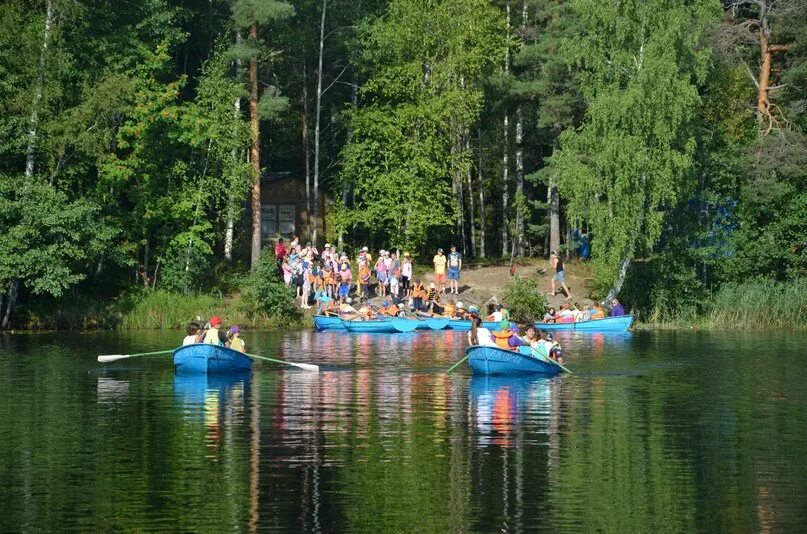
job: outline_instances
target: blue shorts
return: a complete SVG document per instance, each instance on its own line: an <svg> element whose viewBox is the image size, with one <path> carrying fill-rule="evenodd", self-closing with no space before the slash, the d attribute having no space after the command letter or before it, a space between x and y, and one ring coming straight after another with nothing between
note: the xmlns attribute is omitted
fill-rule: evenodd
<svg viewBox="0 0 807 534"><path fill-rule="evenodd" d="M339 297L347 297L349 296L349 292L350 286L347 284L341 284L339 288L339 292L338 293Z"/></svg>
<svg viewBox="0 0 807 534"><path fill-rule="evenodd" d="M564 284L564 271L559 271L554 275L553 280L558 282L562 284L563 282Z"/></svg>
<svg viewBox="0 0 807 534"><path fill-rule="evenodd" d="M460 272L459 268L450 268L448 269L447 278L450 280L459 280L460 276Z"/></svg>

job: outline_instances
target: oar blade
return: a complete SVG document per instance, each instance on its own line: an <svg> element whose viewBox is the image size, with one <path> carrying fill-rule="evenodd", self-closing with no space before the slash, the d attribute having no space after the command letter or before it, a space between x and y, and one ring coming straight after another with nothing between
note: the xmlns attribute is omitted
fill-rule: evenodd
<svg viewBox="0 0 807 534"><path fill-rule="evenodd" d="M307 371L318 373L319 371L319 366L311 364L297 363L287 362L291 365Z"/></svg>
<svg viewBox="0 0 807 534"><path fill-rule="evenodd" d="M101 363L106 363L128 358L131 357L128 355L99 355L96 360Z"/></svg>

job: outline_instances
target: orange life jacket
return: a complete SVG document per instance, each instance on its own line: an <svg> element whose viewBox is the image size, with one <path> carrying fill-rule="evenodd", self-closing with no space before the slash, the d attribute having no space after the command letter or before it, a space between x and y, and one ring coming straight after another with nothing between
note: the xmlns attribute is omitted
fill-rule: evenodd
<svg viewBox="0 0 807 534"><path fill-rule="evenodd" d="M512 337L512 332L508 331L493 331L492 334L495 338L495 341L498 347L506 349L510 349L509 342L510 337Z"/></svg>

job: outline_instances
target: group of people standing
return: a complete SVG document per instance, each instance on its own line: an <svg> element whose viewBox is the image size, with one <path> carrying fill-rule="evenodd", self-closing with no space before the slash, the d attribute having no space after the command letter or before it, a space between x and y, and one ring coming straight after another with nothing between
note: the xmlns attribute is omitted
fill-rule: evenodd
<svg viewBox="0 0 807 534"><path fill-rule="evenodd" d="M462 265L461 255L453 245L447 257L440 248L434 258L435 282L425 291L422 282L414 277L412 258L409 252L400 253L394 250L380 250L375 259L366 246L361 248L353 264L345 252L340 252L328 242L320 252L310 241L302 246L296 236L287 247L283 238L279 239L275 249L275 257L284 282L295 290L295 297L300 299L300 306L304 309L310 308L318 295L345 303L352 295L363 301L375 296L386 297L396 303L411 298L416 308L430 308L435 299L429 297L430 290L445 295L447 280L450 293L459 294L458 282ZM425 306L427 300L430 304Z"/></svg>

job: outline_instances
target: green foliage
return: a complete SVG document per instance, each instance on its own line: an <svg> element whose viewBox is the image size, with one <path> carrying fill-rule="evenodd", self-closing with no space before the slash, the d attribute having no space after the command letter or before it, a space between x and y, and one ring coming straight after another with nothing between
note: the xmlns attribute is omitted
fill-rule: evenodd
<svg viewBox="0 0 807 534"><path fill-rule="evenodd" d="M566 130L561 139L562 152L552 160L561 174L560 190L569 200L569 212L574 220L588 222L593 232L592 252L598 266L597 275L601 283L613 281L622 260L648 253L660 237L665 214L689 187L696 144L692 129L699 102L696 84L704 79L709 51L698 46L705 26L716 17L715 4L706 0L684 4L657 1L605 4L591 0L579 0L571 2L588 31L569 39L566 50L580 71L581 90L588 107L583 125L575 130Z"/></svg>
<svg viewBox="0 0 807 534"><path fill-rule="evenodd" d="M375 233L384 228L388 233L379 236L407 249L422 244L430 229L449 224L454 218L451 200L451 176L462 175L470 164L470 154L458 148L460 135L478 118L482 103L481 78L493 70L502 46L503 24L502 15L482 0L428 4L413 0L394 0L385 13L361 28L361 68L368 78L361 91L368 104L351 116L351 139L343 151L344 165L343 179L354 185L355 205L338 207L334 219L343 229L354 224Z"/></svg>
<svg viewBox="0 0 807 534"><path fill-rule="evenodd" d="M34 294L46 294L57 296L86 277L85 266L95 264L116 234L103 226L98 218L99 208L86 200L70 201L66 194L52 187L40 179L0 175L0 283L0 287L5 287L11 279L17 279Z"/></svg>
<svg viewBox="0 0 807 534"><path fill-rule="evenodd" d="M294 304L294 296L291 288L287 287L281 278L273 251L266 249L262 252L257 269L242 283L242 292L243 310L250 314L261 313L274 316L297 320L299 316L299 312Z"/></svg>
<svg viewBox="0 0 807 534"><path fill-rule="evenodd" d="M531 324L541 319L546 311L548 304L547 299L540 287L541 281L535 278L524 278L517 275L506 286L503 294L502 299L510 313L512 321L522 324Z"/></svg>
<svg viewBox="0 0 807 534"><path fill-rule="evenodd" d="M233 19L236 25L241 28L246 28L250 26L255 22L260 25L289 18L295 15L295 10L293 6L287 2L276 0L235 0L232 7L233 13Z"/></svg>

